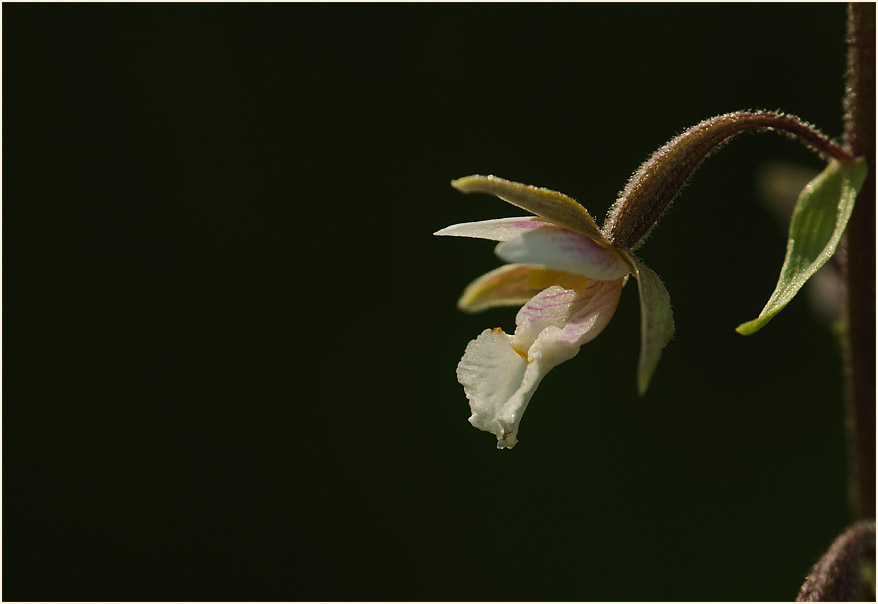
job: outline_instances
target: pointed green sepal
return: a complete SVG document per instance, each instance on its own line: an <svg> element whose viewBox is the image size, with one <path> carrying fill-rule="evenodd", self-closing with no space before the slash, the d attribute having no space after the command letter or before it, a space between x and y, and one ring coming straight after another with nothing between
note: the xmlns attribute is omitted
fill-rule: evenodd
<svg viewBox="0 0 878 604"><path fill-rule="evenodd" d="M493 195L507 202L544 218L557 225L579 233L603 244L610 245L587 210L580 204L568 196L552 190L514 182L494 176L472 175L451 181L452 187L464 193L485 193Z"/></svg>
<svg viewBox="0 0 878 604"><path fill-rule="evenodd" d="M759 330L789 303L809 278L817 272L834 254L850 217L858 193L866 177L867 169L865 159L860 158L845 164L832 160L827 168L804 188L799 197L792 216L785 260L775 289L768 302L756 319L741 324L735 329L740 334L749 335Z"/></svg>
<svg viewBox="0 0 878 604"><path fill-rule="evenodd" d="M626 259L638 284L641 312L641 345L637 373L637 392L642 396L646 391L660 358L662 350L670 340L674 332L674 324L669 294L660 277L629 252L620 250Z"/></svg>

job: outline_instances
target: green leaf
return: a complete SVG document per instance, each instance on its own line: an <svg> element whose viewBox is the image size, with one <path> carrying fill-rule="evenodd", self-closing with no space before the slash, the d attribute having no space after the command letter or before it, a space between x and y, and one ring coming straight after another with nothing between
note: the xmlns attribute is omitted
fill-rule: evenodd
<svg viewBox="0 0 878 604"><path fill-rule="evenodd" d="M657 274L650 269L628 251L618 250L624 255L638 283L641 311L641 346L637 374L637 388L640 395L645 394L652 376L657 366L662 350L670 340L674 332L674 324L669 293Z"/></svg>
<svg viewBox="0 0 878 604"><path fill-rule="evenodd" d="M810 277L816 273L834 254L852 212L855 200L867 174L865 158L859 158L843 165L833 160L827 168L804 188L800 195L791 220L786 256L777 285L767 304L756 319L739 325L735 330L740 334L749 335L759 330L787 305Z"/></svg>

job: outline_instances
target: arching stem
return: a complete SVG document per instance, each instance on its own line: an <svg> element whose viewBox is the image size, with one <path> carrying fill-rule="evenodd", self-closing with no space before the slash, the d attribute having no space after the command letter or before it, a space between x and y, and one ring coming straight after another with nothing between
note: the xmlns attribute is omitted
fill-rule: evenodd
<svg viewBox="0 0 878 604"><path fill-rule="evenodd" d="M610 211L602 230L605 236L617 247L634 250L639 246L693 173L704 160L738 134L748 131L779 131L799 140L823 156L845 162L854 159L849 150L833 142L810 125L796 117L772 112L734 112L709 119L691 128L662 147L634 174Z"/></svg>

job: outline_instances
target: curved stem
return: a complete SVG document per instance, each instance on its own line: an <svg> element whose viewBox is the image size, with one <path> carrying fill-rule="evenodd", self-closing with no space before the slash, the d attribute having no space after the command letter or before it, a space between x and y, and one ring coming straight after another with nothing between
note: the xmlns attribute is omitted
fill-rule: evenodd
<svg viewBox="0 0 878 604"><path fill-rule="evenodd" d="M604 234L617 248L634 249L642 243L652 228L693 173L706 158L740 133L753 130L783 132L801 141L821 155L845 162L854 158L849 150L833 142L807 123L793 116L769 112L735 112L711 118L691 128L665 145L646 161L632 177L611 210L602 230Z"/></svg>
<svg viewBox="0 0 878 604"><path fill-rule="evenodd" d="M874 598L874 586L868 585L863 576L863 564L874 562L876 529L874 521L860 521L851 527L835 540L829 549L814 566L801 588L796 601L802 602L823 601L863 601ZM864 593L868 588L872 593Z"/></svg>

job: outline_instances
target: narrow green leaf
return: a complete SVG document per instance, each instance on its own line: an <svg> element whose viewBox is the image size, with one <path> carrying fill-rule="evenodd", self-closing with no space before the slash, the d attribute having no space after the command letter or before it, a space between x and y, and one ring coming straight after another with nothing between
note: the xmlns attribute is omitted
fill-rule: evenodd
<svg viewBox="0 0 878 604"><path fill-rule="evenodd" d="M652 376L657 366L662 350L670 340L674 332L674 323L669 294L660 277L629 252L620 250L626 258L638 283L641 312L641 346L637 374L637 388L640 395L645 394Z"/></svg>
<svg viewBox="0 0 878 604"><path fill-rule="evenodd" d="M850 217L856 197L866 177L867 169L864 158L860 158L844 165L832 160L825 170L807 185L800 195L792 216L785 260L775 289L768 302L756 319L739 325L735 330L740 334L749 335L759 330L787 305L810 277L816 273L834 254Z"/></svg>

